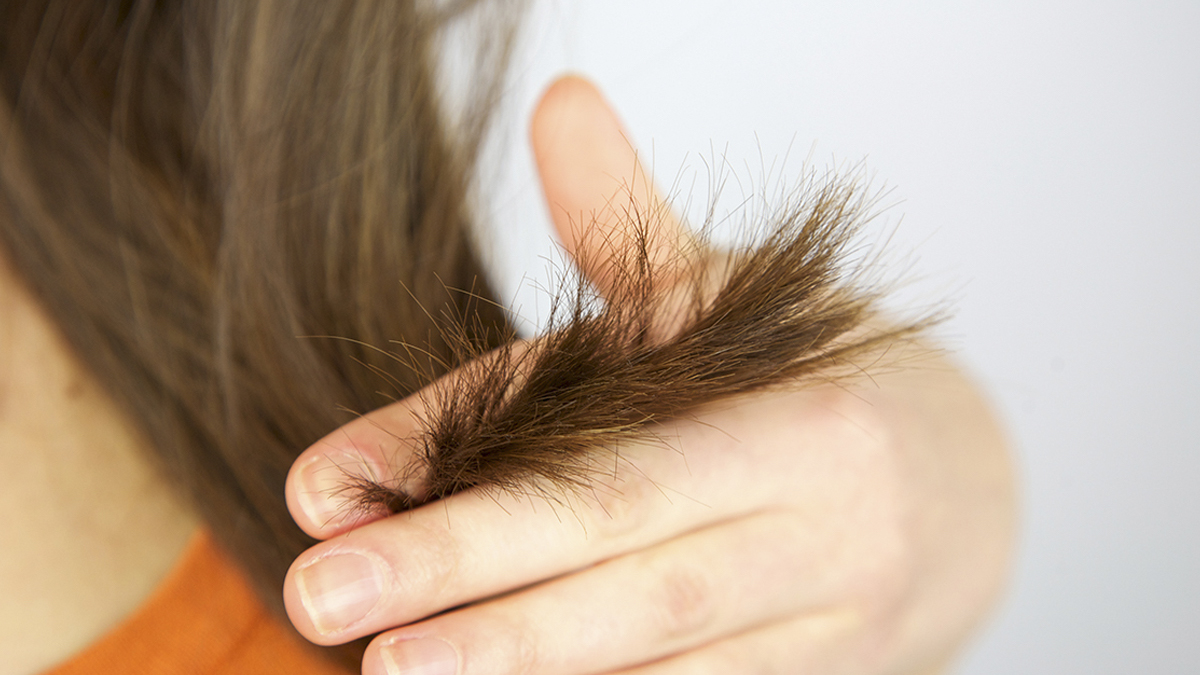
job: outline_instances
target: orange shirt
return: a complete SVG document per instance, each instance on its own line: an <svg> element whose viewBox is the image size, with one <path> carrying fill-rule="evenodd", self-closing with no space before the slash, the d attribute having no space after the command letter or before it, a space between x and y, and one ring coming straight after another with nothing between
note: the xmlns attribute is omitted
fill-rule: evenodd
<svg viewBox="0 0 1200 675"><path fill-rule="evenodd" d="M215 547L206 532L193 537L180 562L144 606L113 632L45 675L109 675L118 674L161 675L241 675L277 673L292 675L347 675L347 671L323 659L316 650L262 607L241 573Z"/></svg>

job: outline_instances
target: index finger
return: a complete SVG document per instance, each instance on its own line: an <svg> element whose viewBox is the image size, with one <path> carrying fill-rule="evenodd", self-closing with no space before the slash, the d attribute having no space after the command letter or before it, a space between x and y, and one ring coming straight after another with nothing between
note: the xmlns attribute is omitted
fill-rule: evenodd
<svg viewBox="0 0 1200 675"><path fill-rule="evenodd" d="M384 509L361 509L361 488L368 483L391 485L411 493L416 490L418 477L405 474L401 469L412 464L417 457L418 447L416 441L424 429L421 420L425 412L425 398L418 394L363 415L332 432L305 450L293 464L286 481L285 494L287 506L294 520L306 533L315 538L326 539L388 515ZM409 483L396 485L397 481Z"/></svg>

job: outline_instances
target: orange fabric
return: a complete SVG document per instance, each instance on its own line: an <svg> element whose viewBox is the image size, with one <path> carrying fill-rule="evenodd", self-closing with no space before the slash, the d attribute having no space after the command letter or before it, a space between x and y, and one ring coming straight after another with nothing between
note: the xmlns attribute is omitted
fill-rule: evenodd
<svg viewBox="0 0 1200 675"><path fill-rule="evenodd" d="M65 663L44 675L106 675L115 674L170 675L257 675L275 673L294 675L347 675L347 671L324 660L314 649L268 613L260 604L243 576L215 547L210 537L205 532L193 538L180 562L146 604L117 629Z"/></svg>

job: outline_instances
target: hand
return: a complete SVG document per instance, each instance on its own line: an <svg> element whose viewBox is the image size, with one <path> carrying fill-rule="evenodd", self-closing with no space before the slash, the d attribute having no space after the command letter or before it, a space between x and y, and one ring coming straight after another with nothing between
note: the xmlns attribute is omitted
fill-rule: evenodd
<svg viewBox="0 0 1200 675"><path fill-rule="evenodd" d="M356 517L335 492L347 472L387 475L389 466L404 466L411 450L399 440L416 431L421 399L412 397L348 424L308 449L293 466L286 495L293 515L304 531L324 540L293 563L283 589L290 618L302 634L318 644L335 644L382 631L365 654L364 673L480 674L687 673L924 673L944 665L984 614L1003 581L1014 529L1012 475L1000 434L975 390L951 366L931 357L912 368L866 381L726 401L656 431L681 452L650 442L622 449L623 462L598 477L595 492L570 499L568 510L544 500L467 492L388 519ZM593 239L580 239L570 225L572 216L595 214L610 238L623 235L609 205L615 194L656 197L609 108L589 83L570 77L551 87L535 116L532 136L547 198L567 248L586 261ZM607 287L602 260L583 269L602 291ZM672 221L660 236L683 236Z"/></svg>

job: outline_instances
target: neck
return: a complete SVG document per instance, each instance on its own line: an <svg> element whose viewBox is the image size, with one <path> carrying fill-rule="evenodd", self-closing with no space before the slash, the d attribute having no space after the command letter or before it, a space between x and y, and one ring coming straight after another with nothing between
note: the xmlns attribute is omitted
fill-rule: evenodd
<svg viewBox="0 0 1200 675"><path fill-rule="evenodd" d="M0 539L5 545L0 561L0 654L4 655L5 673L38 673L70 657L119 623L144 601L174 564L198 521L153 471L127 421L74 358L53 326L23 289L0 265L0 467Z"/></svg>

